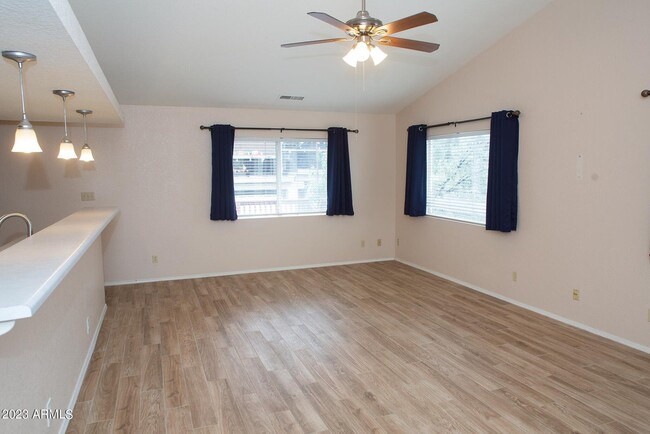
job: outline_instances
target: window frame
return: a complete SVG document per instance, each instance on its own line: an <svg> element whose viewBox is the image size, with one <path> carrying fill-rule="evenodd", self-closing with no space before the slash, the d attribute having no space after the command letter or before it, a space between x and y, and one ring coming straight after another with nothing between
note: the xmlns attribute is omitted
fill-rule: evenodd
<svg viewBox="0 0 650 434"><path fill-rule="evenodd" d="M234 142L233 159L233 166L235 161L237 142L266 142L273 143L275 151L274 157L275 163L275 207L276 211L281 209L282 178L284 169L284 159L282 145L284 143L316 141L325 144L325 166L323 170L323 174L325 187L325 201L322 211L308 212L277 213L265 214L239 214L238 210L238 219L245 219L269 218L290 217L301 217L322 216L326 215L327 201L327 137L280 137L256 136L249 136L245 137L236 137ZM235 200L238 209L236 186L237 188L236 176L234 176Z"/></svg>
<svg viewBox="0 0 650 434"><path fill-rule="evenodd" d="M487 150L488 154L486 159L487 163L486 170L486 174L489 169L489 142L490 128L485 129L473 130L435 135L427 135L426 141L427 151L426 173L427 177L427 198L426 196L427 205L425 211L425 217L444 220L481 227L485 228L486 224L485 220L481 223L474 221L464 220L464 219L432 214L429 213L429 196L428 186L430 173L429 172L429 151L430 141L437 139L441 139L457 137L487 135L488 137L488 148ZM486 184L485 207L487 203L487 176L486 179Z"/></svg>

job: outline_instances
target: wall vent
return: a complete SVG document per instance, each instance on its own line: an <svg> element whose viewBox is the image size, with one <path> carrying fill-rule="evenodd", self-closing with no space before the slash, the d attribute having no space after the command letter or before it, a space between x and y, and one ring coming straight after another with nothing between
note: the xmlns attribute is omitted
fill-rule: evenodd
<svg viewBox="0 0 650 434"><path fill-rule="evenodd" d="M300 101L304 100L304 96L297 96L285 95L281 95L278 99L285 100Z"/></svg>

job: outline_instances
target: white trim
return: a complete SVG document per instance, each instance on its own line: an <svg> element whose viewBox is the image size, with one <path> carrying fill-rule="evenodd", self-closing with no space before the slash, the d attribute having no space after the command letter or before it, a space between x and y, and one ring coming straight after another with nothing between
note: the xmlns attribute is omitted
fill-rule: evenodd
<svg viewBox="0 0 650 434"><path fill-rule="evenodd" d="M67 409L73 409L75 405L88 369L96 344L98 337L107 309L107 305L104 304L93 338L90 345L85 359L70 400ZM69 423L69 419L64 419L58 432L61 434L65 434Z"/></svg>
<svg viewBox="0 0 650 434"><path fill-rule="evenodd" d="M326 214L323 210L322 212L305 213L283 214L278 214L256 215L244 215L240 216L238 215L237 219L240 220L268 219L288 217L311 217L326 216Z"/></svg>
<svg viewBox="0 0 650 434"><path fill-rule="evenodd" d="M281 271L295 270L300 269L315 268L357 264L377 262L391 261L396 259L392 257L380 258L360 260L313 264L309 264L294 266L275 267L259 269L219 272L191 275L176 276L160 277L141 279L119 281L105 282L105 286L114 286L150 282L155 282L181 280L234 275Z"/></svg>
<svg viewBox="0 0 650 434"><path fill-rule="evenodd" d="M599 336L624 345L646 353L650 354L650 348L643 345L578 322L521 302L491 291L482 288L438 272L426 268L411 262L397 258L395 260L401 263L461 285L471 289L520 307L583 330Z"/></svg>

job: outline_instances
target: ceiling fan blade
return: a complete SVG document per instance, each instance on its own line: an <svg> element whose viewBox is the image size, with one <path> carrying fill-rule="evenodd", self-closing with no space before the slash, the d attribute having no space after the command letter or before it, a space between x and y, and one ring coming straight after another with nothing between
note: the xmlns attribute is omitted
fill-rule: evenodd
<svg viewBox="0 0 650 434"><path fill-rule="evenodd" d="M401 19L384 25L379 29L386 29L386 35L392 34L416 27L437 22L438 21L436 16L430 13L426 12L423 12L407 17Z"/></svg>
<svg viewBox="0 0 650 434"><path fill-rule="evenodd" d="M425 52L433 52L439 48L439 44L420 41L389 36L386 36L376 42L383 45L396 47L403 48Z"/></svg>
<svg viewBox="0 0 650 434"><path fill-rule="evenodd" d="M351 39L345 38L334 38L330 39L317 40L298 42L294 43L290 43L282 44L281 47L286 48L296 47L300 46L320 44L324 43L337 42L351 41Z"/></svg>
<svg viewBox="0 0 650 434"><path fill-rule="evenodd" d="M319 12L310 12L307 14L322 21L338 28L342 30L347 33L347 32L351 32L355 33L354 29L345 23L325 13Z"/></svg>

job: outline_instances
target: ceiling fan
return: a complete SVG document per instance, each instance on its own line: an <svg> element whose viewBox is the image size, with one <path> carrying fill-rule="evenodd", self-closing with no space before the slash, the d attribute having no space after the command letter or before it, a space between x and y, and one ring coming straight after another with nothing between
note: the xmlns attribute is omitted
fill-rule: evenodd
<svg viewBox="0 0 650 434"><path fill-rule="evenodd" d="M427 52L433 52L439 48L439 44L395 37L390 35L409 29L437 22L437 16L427 12L422 12L384 25L381 20L371 17L366 8L366 1L362 0L362 8L353 19L343 22L323 12L308 12L309 15L344 31L350 38L334 38L283 44L280 46L285 48L334 42L354 42L353 47L343 59L347 63L351 66L356 67L357 62L363 62L371 57L375 66L388 57L376 44Z"/></svg>

